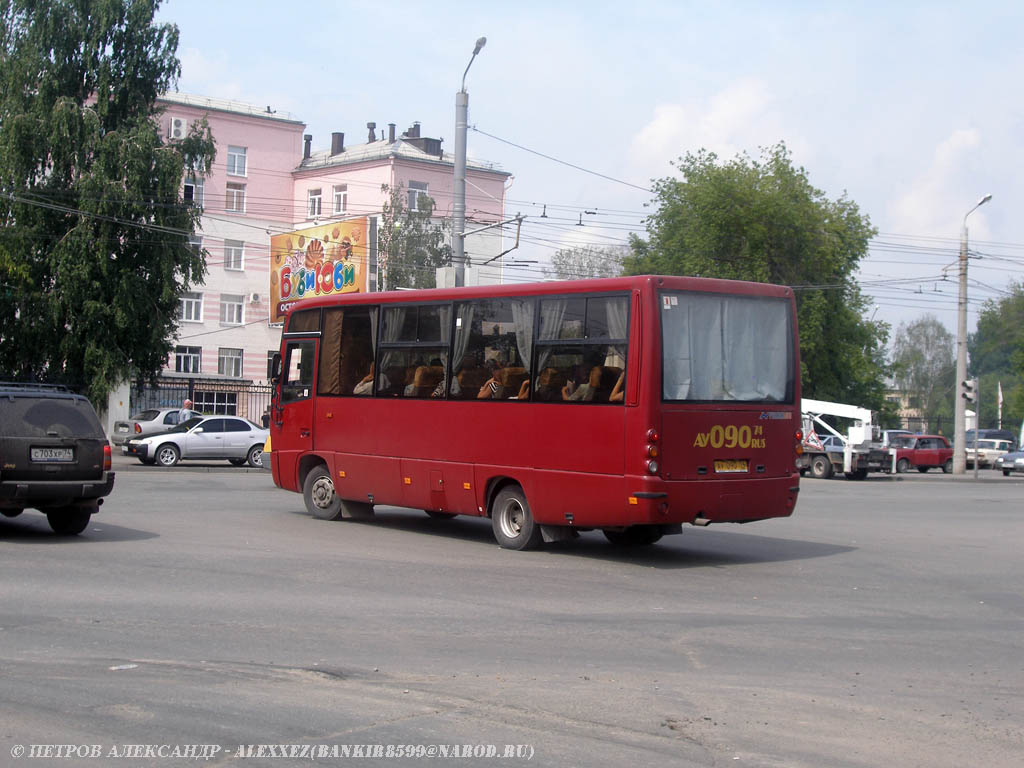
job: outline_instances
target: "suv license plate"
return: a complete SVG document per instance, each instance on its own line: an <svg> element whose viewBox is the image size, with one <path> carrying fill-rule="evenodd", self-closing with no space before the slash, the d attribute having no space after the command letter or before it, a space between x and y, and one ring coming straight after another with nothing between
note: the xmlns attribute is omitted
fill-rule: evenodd
<svg viewBox="0 0 1024 768"><path fill-rule="evenodd" d="M748 464L747 460L716 460L714 463L714 471L717 473L744 473L748 472Z"/></svg>
<svg viewBox="0 0 1024 768"><path fill-rule="evenodd" d="M69 462L74 460L73 449L69 447L52 448L34 447L30 450L31 460L35 462Z"/></svg>

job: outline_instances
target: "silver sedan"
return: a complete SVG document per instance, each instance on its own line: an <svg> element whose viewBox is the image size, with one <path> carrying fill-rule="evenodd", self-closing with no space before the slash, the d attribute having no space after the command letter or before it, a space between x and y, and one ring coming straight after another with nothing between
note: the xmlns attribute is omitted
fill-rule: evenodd
<svg viewBox="0 0 1024 768"><path fill-rule="evenodd" d="M239 467L247 463L252 467L261 468L261 456L269 431L243 418L230 416L209 416L193 418L165 433L137 438L128 440L123 447L123 454L137 457L143 464L157 464L167 467L175 466L180 460L226 460Z"/></svg>

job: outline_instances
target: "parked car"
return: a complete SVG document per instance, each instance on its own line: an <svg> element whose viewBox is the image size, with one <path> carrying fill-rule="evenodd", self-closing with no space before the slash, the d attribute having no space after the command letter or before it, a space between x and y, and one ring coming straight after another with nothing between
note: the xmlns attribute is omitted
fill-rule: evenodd
<svg viewBox="0 0 1024 768"><path fill-rule="evenodd" d="M1012 431L1003 429L987 428L983 428L977 431L977 438L979 441L985 439L1008 440L1011 444L1011 450L1015 450L1019 447L1017 441L1016 437ZM975 437L975 429L966 430L965 437L965 444L969 447L973 445Z"/></svg>
<svg viewBox="0 0 1024 768"><path fill-rule="evenodd" d="M122 445L126 440L143 435L149 435L166 432L177 426L180 408L171 409L150 409L142 411L126 421L116 421L111 438L115 445Z"/></svg>
<svg viewBox="0 0 1024 768"><path fill-rule="evenodd" d="M60 535L74 535L82 532L113 487L115 474L111 469L111 448L95 411L88 400L61 387L31 384L0 383L0 513L7 517L19 516L27 507L44 513L52 530Z"/></svg>
<svg viewBox="0 0 1024 768"><path fill-rule="evenodd" d="M145 464L157 464L167 467L175 466L180 460L194 460L225 459L238 467L247 463L253 467L262 467L261 458L264 444L270 432L241 417L221 416L193 417L165 433L132 438L126 442L122 450L125 455L134 456Z"/></svg>
<svg viewBox="0 0 1024 768"><path fill-rule="evenodd" d="M896 471L902 473L914 468L921 472L926 472L932 468L941 468L944 473L952 473L952 459L953 451L947 439L940 435L912 435L893 438L890 443L890 447L897 450L895 459L896 465Z"/></svg>
<svg viewBox="0 0 1024 768"><path fill-rule="evenodd" d="M835 435L828 435L820 439L826 451L837 451L841 452L844 451L845 445L843 439Z"/></svg>
<svg viewBox="0 0 1024 768"><path fill-rule="evenodd" d="M1004 476L1008 476L1013 472L1024 472L1024 451L1016 451L1014 452L1005 453L995 458L993 466L997 470L1002 471Z"/></svg>
<svg viewBox="0 0 1024 768"><path fill-rule="evenodd" d="M882 430L882 441L883 447L887 448L891 446L892 440L898 437L912 436L914 434L910 430L894 429Z"/></svg>
<svg viewBox="0 0 1024 768"><path fill-rule="evenodd" d="M993 467L996 459L1011 450L1012 444L1011 440L979 439L976 450L973 444L968 444L966 451L966 457L967 465L973 467L977 457L978 468Z"/></svg>

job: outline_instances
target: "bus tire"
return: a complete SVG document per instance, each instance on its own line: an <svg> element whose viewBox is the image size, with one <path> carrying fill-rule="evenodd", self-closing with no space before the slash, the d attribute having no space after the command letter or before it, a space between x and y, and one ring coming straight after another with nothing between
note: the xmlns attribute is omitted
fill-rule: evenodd
<svg viewBox="0 0 1024 768"><path fill-rule="evenodd" d="M326 520L339 520L342 515L342 504L336 493L330 473L325 465L319 464L308 473L303 484L303 493L306 509L316 518Z"/></svg>
<svg viewBox="0 0 1024 768"><path fill-rule="evenodd" d="M663 534L659 529L653 526L636 525L620 530L604 529L602 532L608 541L615 545L628 547L652 545L661 539Z"/></svg>
<svg viewBox="0 0 1024 768"><path fill-rule="evenodd" d="M540 526L536 524L522 489L514 484L502 489L493 500L491 509L492 525L495 538L502 548L514 550L523 550L534 549L541 543L542 537Z"/></svg>
<svg viewBox="0 0 1024 768"><path fill-rule="evenodd" d="M827 479L831 477L833 473L833 468L830 460L825 456L821 455L817 455L812 459L811 466L811 473L813 477L820 479Z"/></svg>

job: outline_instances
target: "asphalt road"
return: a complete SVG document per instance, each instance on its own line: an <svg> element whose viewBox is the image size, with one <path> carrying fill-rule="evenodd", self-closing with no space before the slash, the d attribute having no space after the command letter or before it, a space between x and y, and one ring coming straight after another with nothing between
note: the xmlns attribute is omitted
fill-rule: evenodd
<svg viewBox="0 0 1024 768"><path fill-rule="evenodd" d="M414 510L380 508L374 522L323 522L306 515L299 496L276 489L265 472L223 466L145 467L117 458L116 490L83 535L55 538L38 512L0 522L0 765L242 765L839 766L1020 766L1024 751L1024 480L987 473L979 484L935 473L855 482L805 480L794 517L742 526L690 528L645 550L614 549L598 532L533 553L498 549L486 519L433 520ZM436 751L424 759L333 757L354 744ZM453 745L477 757L443 757ZM489 745L510 756L487 759Z"/></svg>

